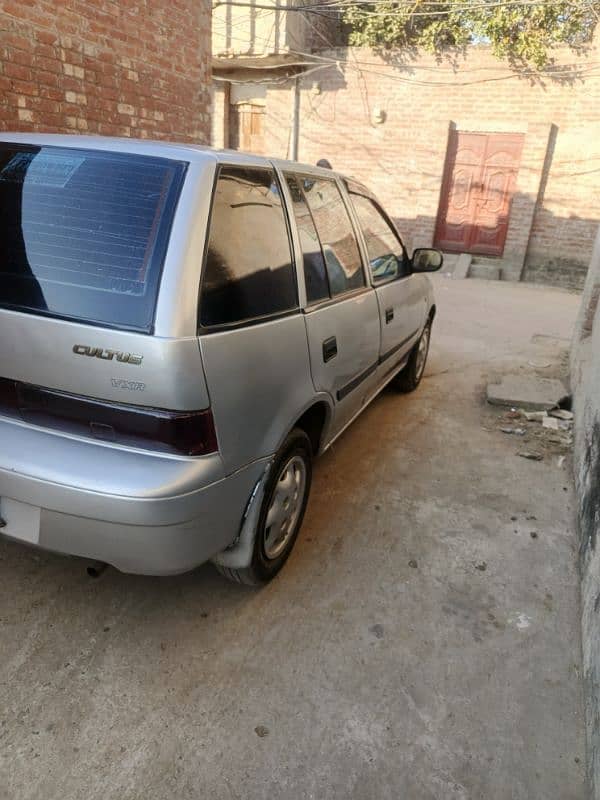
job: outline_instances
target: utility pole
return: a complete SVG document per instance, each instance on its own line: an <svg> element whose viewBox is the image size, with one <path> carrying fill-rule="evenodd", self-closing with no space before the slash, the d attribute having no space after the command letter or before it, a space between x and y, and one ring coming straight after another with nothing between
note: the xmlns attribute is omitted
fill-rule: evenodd
<svg viewBox="0 0 600 800"><path fill-rule="evenodd" d="M297 161L299 157L299 143L300 121L300 81L299 77L294 78L293 91L293 105L290 150L291 150L291 159Z"/></svg>

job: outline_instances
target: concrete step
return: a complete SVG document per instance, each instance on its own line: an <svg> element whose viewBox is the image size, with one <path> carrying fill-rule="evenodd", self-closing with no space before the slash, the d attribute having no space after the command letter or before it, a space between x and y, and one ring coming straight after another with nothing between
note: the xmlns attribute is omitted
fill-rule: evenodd
<svg viewBox="0 0 600 800"><path fill-rule="evenodd" d="M501 268L492 264L472 262L469 271L469 277L473 278L489 280L501 280Z"/></svg>
<svg viewBox="0 0 600 800"><path fill-rule="evenodd" d="M443 273L455 279L476 278L490 280L502 280L502 268L493 261L483 260L465 253L460 254L454 253L444 253L444 260Z"/></svg>

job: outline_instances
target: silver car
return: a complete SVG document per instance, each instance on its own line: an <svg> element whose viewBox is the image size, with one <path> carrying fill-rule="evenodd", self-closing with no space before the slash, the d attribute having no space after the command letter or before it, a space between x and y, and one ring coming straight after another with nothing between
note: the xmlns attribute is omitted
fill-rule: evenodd
<svg viewBox="0 0 600 800"><path fill-rule="evenodd" d="M212 560L225 576L244 583L265 583L283 567L298 534L309 495L312 459L330 445L387 383L407 392L416 388L423 374L435 310L430 282L423 273L441 268L443 258L436 250L418 249L409 258L395 226L366 187L327 169L195 146L80 136L1 134L0 149L0 534L36 546L109 564L127 573L174 574Z"/></svg>

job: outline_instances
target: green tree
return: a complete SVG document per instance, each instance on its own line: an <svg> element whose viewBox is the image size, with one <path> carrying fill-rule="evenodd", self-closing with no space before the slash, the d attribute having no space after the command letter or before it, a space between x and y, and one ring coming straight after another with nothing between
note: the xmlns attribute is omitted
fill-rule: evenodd
<svg viewBox="0 0 600 800"><path fill-rule="evenodd" d="M563 44L576 50L589 43L600 16L600 2L580 0L452 0L444 3L433 0L376 0L370 3L347 1L343 17L350 29L350 43L354 45L369 46L379 51L411 47L421 47L429 52L440 54L451 47L461 47L474 42L488 42L497 57L507 60L514 66L525 66L542 69L552 60L552 49Z"/></svg>

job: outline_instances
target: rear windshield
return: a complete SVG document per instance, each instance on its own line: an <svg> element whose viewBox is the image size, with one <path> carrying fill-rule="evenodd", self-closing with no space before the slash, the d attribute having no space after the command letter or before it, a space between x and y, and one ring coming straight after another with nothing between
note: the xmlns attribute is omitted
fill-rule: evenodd
<svg viewBox="0 0 600 800"><path fill-rule="evenodd" d="M24 146L0 143L0 307L150 333L152 329L158 286L173 215L185 168L185 163L155 157L43 146Z"/></svg>

